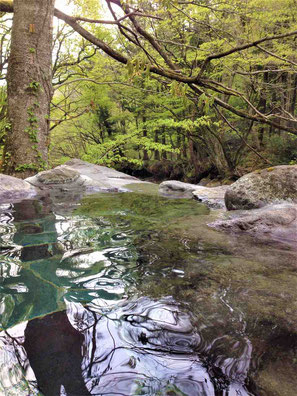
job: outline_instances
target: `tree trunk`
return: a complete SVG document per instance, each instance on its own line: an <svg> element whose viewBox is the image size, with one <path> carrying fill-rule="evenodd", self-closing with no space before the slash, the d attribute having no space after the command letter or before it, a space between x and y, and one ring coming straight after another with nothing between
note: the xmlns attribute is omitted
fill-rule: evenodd
<svg viewBox="0 0 297 396"><path fill-rule="evenodd" d="M157 150L154 150L154 160L159 161L160 159L160 154L159 150L155 149ZM155 134L154 141L155 143L159 143L158 131L156 129Z"/></svg>
<svg viewBox="0 0 297 396"><path fill-rule="evenodd" d="M52 96L52 74L51 67L52 45L52 28L55 0L14 0L14 11L11 46L11 54L9 59L7 79L8 103L8 116L10 124L6 139L4 150L4 172L22 178L27 177L46 167L49 141L49 119L50 103Z"/></svg>
<svg viewBox="0 0 297 396"><path fill-rule="evenodd" d="M166 134L165 127L162 127L162 144L165 145L166 145ZM163 150L162 153L162 159L167 159L167 152Z"/></svg>
<svg viewBox="0 0 297 396"><path fill-rule="evenodd" d="M147 135L146 118L145 116L142 117L143 125L143 137L145 137L146 139ZM147 161L149 160L148 151L145 149L143 149L143 161Z"/></svg>

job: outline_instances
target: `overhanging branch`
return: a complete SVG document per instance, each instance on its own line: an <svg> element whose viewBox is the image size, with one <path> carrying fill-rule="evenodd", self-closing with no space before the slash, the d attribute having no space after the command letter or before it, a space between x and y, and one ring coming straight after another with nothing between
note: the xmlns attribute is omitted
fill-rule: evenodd
<svg viewBox="0 0 297 396"><path fill-rule="evenodd" d="M234 90L221 86L217 83L211 86L207 80L202 78L202 75L209 62L214 59L219 59L240 51L253 47L257 47L264 42L297 35L297 31L267 37L230 49L230 50L208 56L205 60L197 77L189 77L183 74L165 58L156 41L151 42L154 38L144 31L135 19L136 13L131 11L127 7L126 15L133 24L137 32L150 42L154 49L158 51L169 67L168 69L151 65L147 65L150 72L172 80L188 84L194 92L200 95L204 93L203 86L214 91L220 89L229 90L230 94L234 94ZM112 48L103 41L99 39L83 27L77 22L77 18L66 14L55 8L54 15L65 22L84 38L107 54L110 57L123 64L127 64L129 60L126 56ZM232 106L218 97L214 97L214 103L219 106L243 118L257 122L266 124L291 133L297 136L297 130L289 127L278 121L278 116L275 114L275 120L268 119L265 115L258 111L251 103L247 103L253 111L253 114L243 111ZM0 12L13 12L13 1L0 0ZM120 0L107 0L107 1L121 6ZM279 121L283 118L280 115Z"/></svg>

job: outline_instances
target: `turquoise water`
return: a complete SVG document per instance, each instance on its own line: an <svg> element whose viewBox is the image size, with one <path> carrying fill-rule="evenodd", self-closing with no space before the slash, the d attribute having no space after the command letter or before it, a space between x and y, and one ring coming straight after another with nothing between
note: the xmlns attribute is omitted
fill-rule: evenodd
<svg viewBox="0 0 297 396"><path fill-rule="evenodd" d="M295 297L296 275L294 268L294 258L289 251L253 245L243 254L230 248L230 244L205 239L203 228L192 236L183 225L194 219L209 216L209 209L191 200L172 200L152 195L133 193L111 194L104 193L71 202L64 201L53 203L46 199L38 201L28 200L12 205L2 205L0 215L0 271L1 275L0 294L1 331L0 336L0 395L259 395L291 395L296 385L292 374L296 367L296 340L292 302ZM253 257L257 250L263 257ZM243 244L242 240L236 240L236 245Z"/></svg>

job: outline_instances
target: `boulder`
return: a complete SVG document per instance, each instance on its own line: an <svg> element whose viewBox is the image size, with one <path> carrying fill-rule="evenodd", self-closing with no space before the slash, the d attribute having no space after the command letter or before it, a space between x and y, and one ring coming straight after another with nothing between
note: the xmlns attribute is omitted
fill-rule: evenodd
<svg viewBox="0 0 297 396"><path fill-rule="evenodd" d="M73 170L77 171L80 175L89 178L94 184L99 183L113 189L117 189L126 188L125 186L129 184L138 183L144 183L135 177L129 175L118 171L114 169L99 165L92 164L78 159L73 159L66 162L65 165Z"/></svg>
<svg viewBox="0 0 297 396"><path fill-rule="evenodd" d="M228 186L210 187L206 187L198 185L180 182L180 181L171 180L163 182L159 185L159 193L163 196L177 198L193 198L206 205L212 208L224 208L224 197L227 187Z"/></svg>
<svg viewBox="0 0 297 396"><path fill-rule="evenodd" d="M192 193L196 188L197 190L197 185L186 183L180 181L172 180L168 180L170 181L165 181L160 184L159 187L159 192L162 196L178 198L191 198L193 197Z"/></svg>
<svg viewBox="0 0 297 396"><path fill-rule="evenodd" d="M37 190L30 184L25 181L8 175L0 174L0 203L14 202L19 201L23 199L28 199L33 197L37 195Z"/></svg>
<svg viewBox="0 0 297 396"><path fill-rule="evenodd" d="M256 171L243 176L228 188L225 195L225 203L228 210L245 209L251 209L260 208L269 204L275 204L283 202L297 202L297 165L281 165L283 166L278 166Z"/></svg>
<svg viewBox="0 0 297 396"><path fill-rule="evenodd" d="M225 208L224 197L228 186L208 187L200 186L196 186L196 189L192 192L192 196L197 200L205 204L209 207L215 209L221 209Z"/></svg>
<svg viewBox="0 0 297 396"><path fill-rule="evenodd" d="M250 210L240 211L225 212L224 219L216 220L215 222L208 224L209 226L219 230L230 232L238 234L243 232L253 236L260 240L264 240L268 242L278 242L292 246L296 251L297 245L297 204L282 203L284 204L273 205L269 205L262 208Z"/></svg>
<svg viewBox="0 0 297 396"><path fill-rule="evenodd" d="M76 170L66 165L62 165L57 167L50 170L40 172L34 176L26 179L28 183L43 190L52 190L56 189L60 191L64 191L99 190L106 190L111 191L113 188L106 179L100 180L102 181L93 180L89 177L81 174Z"/></svg>
<svg viewBox="0 0 297 396"><path fill-rule="evenodd" d="M128 191L126 187L128 184L139 183L143 183L141 180L110 168L93 164L78 159L74 159L67 162L63 165L58 166L50 170L41 172L32 177L26 179L27 182L40 189L46 191L50 190L52 195L67 192L77 192L75 193L86 192L90 193L97 192L107 192Z"/></svg>
<svg viewBox="0 0 297 396"><path fill-rule="evenodd" d="M69 168L66 166L60 166L56 168L51 170L40 172L40 173L36 175L36 184L43 185L47 185L75 183L79 177L80 176L78 172Z"/></svg>

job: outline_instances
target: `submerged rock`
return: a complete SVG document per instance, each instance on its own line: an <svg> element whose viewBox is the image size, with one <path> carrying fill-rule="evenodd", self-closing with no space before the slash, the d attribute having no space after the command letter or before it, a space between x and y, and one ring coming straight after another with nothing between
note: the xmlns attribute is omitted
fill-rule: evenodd
<svg viewBox="0 0 297 396"><path fill-rule="evenodd" d="M221 230L236 233L245 232L252 235L258 239L263 239L271 241L278 241L289 245L296 249L297 247L297 204L280 204L278 205L273 205L258 209L246 211L236 211L225 214L225 219L216 221L208 225L212 227Z"/></svg>
<svg viewBox="0 0 297 396"><path fill-rule="evenodd" d="M297 202L297 165L283 165L256 171L243 176L228 188L225 195L225 203L228 210L245 209L253 209L260 208L268 204L275 204L283 202Z"/></svg>
<svg viewBox="0 0 297 396"><path fill-rule="evenodd" d="M180 182L181 181L170 180L172 181L166 181L161 183L159 187L159 193L165 197L182 198L194 198L200 202L205 204L211 208L224 208L224 196L228 186L206 187L198 185Z"/></svg>
<svg viewBox="0 0 297 396"><path fill-rule="evenodd" d="M25 181L11 176L0 174L0 203L9 202L13 202L28 198L31 198L37 195L37 190L30 184Z"/></svg>

